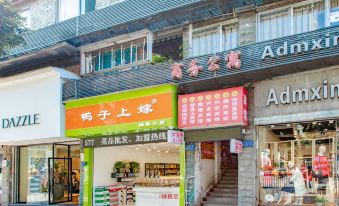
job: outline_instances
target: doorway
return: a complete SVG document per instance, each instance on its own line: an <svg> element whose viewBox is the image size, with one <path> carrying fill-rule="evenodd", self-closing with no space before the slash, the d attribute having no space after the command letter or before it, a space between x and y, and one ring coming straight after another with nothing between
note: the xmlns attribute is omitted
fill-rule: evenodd
<svg viewBox="0 0 339 206"><path fill-rule="evenodd" d="M52 204L68 202L72 200L71 181L72 181L71 177L72 173L72 159L70 158L48 158L48 182L49 200L49 204Z"/></svg>
<svg viewBox="0 0 339 206"><path fill-rule="evenodd" d="M206 142L186 143L186 150L186 204L187 206L200 205L209 205L219 203L219 201L232 205L237 205L238 187L238 155L230 152L230 140L223 140L221 141L212 141Z"/></svg>
<svg viewBox="0 0 339 206"><path fill-rule="evenodd" d="M32 204L43 204L43 205L67 202L67 203L78 204L80 172L80 146L78 141L59 144L49 144L41 145L23 146L19 147L18 152L19 161L17 166L18 182L17 181L18 189L17 203Z"/></svg>

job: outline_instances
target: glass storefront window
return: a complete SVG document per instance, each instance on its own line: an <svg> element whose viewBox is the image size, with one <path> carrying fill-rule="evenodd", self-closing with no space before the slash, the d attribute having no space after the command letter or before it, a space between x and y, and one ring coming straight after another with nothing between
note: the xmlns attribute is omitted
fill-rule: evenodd
<svg viewBox="0 0 339 206"><path fill-rule="evenodd" d="M48 203L48 158L53 156L52 155L53 150L51 145L38 145L40 146L20 147L20 158L19 195L19 201L21 202Z"/></svg>
<svg viewBox="0 0 339 206"><path fill-rule="evenodd" d="M294 123L278 125L263 126L259 127L259 139L260 143L259 150L260 150L259 157L260 162L259 166L260 184L260 204L289 204L293 203L314 205L318 202L325 202L335 205L337 173L337 128L336 121L315 121L317 122Z"/></svg>

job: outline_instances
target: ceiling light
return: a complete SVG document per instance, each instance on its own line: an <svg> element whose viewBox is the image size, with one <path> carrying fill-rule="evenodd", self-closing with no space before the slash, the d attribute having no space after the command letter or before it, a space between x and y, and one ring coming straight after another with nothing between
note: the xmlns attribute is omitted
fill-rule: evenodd
<svg viewBox="0 0 339 206"><path fill-rule="evenodd" d="M141 149L137 147L134 149L139 150Z"/></svg>
<svg viewBox="0 0 339 206"><path fill-rule="evenodd" d="M152 151L150 150L152 149L147 149L148 152Z"/></svg>
<svg viewBox="0 0 339 206"><path fill-rule="evenodd" d="M156 151L160 153L162 151L160 150Z"/></svg>
<svg viewBox="0 0 339 206"><path fill-rule="evenodd" d="M165 153L169 153L169 151L165 151Z"/></svg>

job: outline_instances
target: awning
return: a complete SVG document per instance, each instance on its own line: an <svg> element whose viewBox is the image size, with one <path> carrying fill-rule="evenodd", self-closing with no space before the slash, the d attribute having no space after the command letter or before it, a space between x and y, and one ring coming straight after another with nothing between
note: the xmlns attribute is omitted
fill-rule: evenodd
<svg viewBox="0 0 339 206"><path fill-rule="evenodd" d="M215 129L206 129L202 130L186 131L185 134L185 142L188 143L194 142L215 141L220 141L234 139L243 139L242 129L241 125L236 127L219 128Z"/></svg>
<svg viewBox="0 0 339 206"><path fill-rule="evenodd" d="M66 65L72 65L79 62L80 60L79 50L66 42L62 42L53 46L22 56L0 62L0 77L5 77L41 68L45 67L52 66L58 67Z"/></svg>

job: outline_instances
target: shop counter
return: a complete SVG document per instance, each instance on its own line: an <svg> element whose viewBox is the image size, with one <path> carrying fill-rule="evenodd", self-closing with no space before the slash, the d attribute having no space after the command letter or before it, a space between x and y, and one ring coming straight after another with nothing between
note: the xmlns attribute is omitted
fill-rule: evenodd
<svg viewBox="0 0 339 206"><path fill-rule="evenodd" d="M136 193L136 199L135 206L179 206L179 200L180 188L178 187L147 187L137 186L133 189Z"/></svg>

